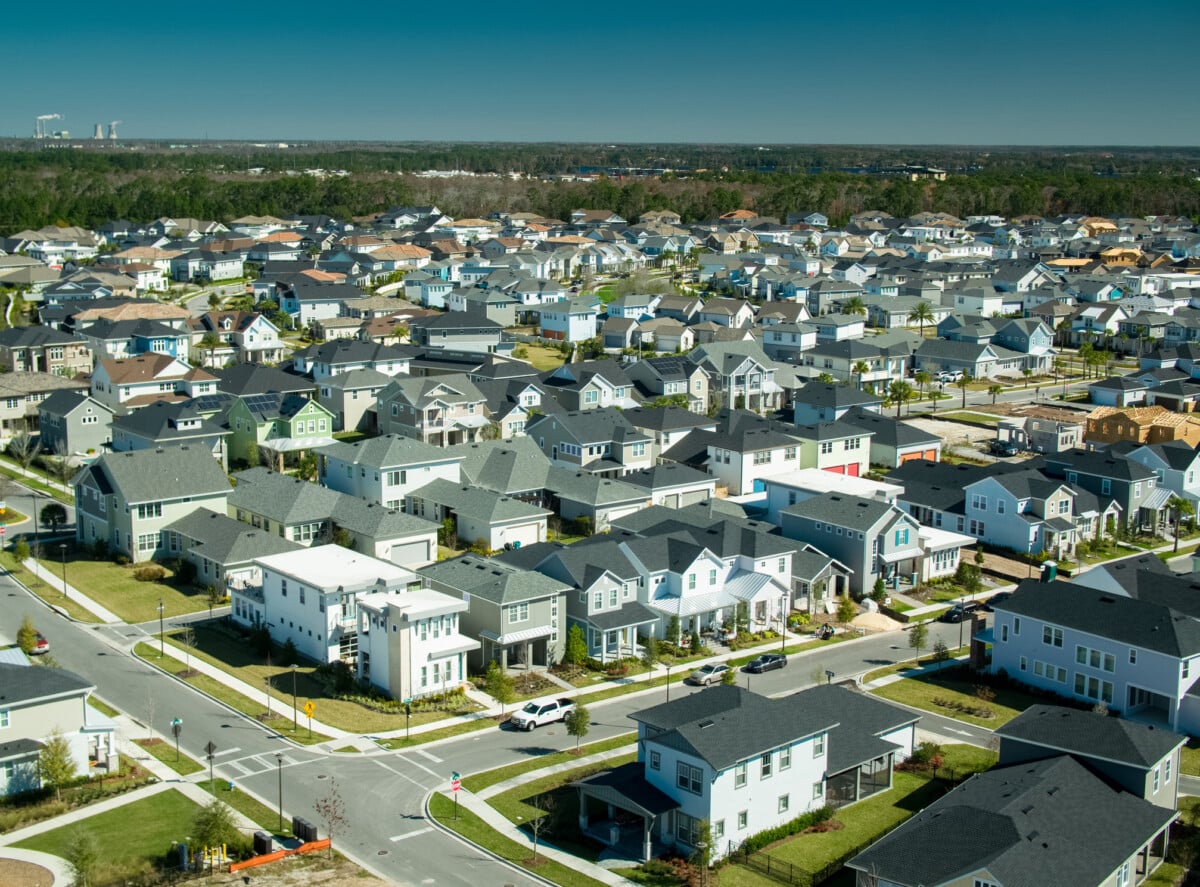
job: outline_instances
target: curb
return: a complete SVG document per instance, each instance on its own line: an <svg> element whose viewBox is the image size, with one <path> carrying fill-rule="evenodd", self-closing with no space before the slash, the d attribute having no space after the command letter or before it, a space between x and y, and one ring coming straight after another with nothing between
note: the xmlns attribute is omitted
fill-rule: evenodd
<svg viewBox="0 0 1200 887"><path fill-rule="evenodd" d="M496 853L444 825L430 814L430 799L439 792L432 790L424 797L423 808L426 819L430 824L449 837L473 848L517 873L530 878L547 887L559 887L556 883L532 872L502 857ZM492 832L496 832L490 825L485 824Z"/></svg>

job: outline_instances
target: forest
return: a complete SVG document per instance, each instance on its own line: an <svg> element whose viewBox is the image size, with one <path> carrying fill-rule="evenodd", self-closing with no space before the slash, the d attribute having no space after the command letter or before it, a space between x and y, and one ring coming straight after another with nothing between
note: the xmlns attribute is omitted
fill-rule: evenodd
<svg viewBox="0 0 1200 887"><path fill-rule="evenodd" d="M610 208L631 221L650 209L672 209L690 223L742 207L782 219L790 212L818 209L837 224L868 208L902 216L935 210L958 216L993 213L1005 216L1074 213L1141 216L1152 214L1200 215L1200 151L1173 149L1050 150L944 147L762 146L626 146L471 144L389 146L367 143L293 147L283 150L240 144L172 150L149 143L115 146L49 146L27 141L0 144L0 235L53 223L92 226L117 217L142 222L166 215L225 220L247 214L327 214L338 218L363 217L396 205L432 203L454 217L480 216L496 210L527 211L565 220L574 208ZM903 165L935 166L948 171L945 181L913 180L893 173ZM473 177L427 178L413 174L424 169L460 169L479 174ZM614 173L587 181L561 181L555 178L597 168ZM302 173L305 169L345 170L349 175L319 177ZM668 169L659 175L619 175L625 169Z"/></svg>

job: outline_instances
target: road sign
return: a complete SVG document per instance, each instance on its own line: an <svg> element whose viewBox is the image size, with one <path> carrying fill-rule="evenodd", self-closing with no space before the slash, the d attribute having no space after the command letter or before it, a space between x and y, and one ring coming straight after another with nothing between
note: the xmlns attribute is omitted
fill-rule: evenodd
<svg viewBox="0 0 1200 887"><path fill-rule="evenodd" d="M210 741L206 745L204 749L208 756L212 756L217 752L217 747L214 742Z"/></svg>
<svg viewBox="0 0 1200 887"><path fill-rule="evenodd" d="M0 538L3 538L6 534L6 524L0 523Z"/></svg>
<svg viewBox="0 0 1200 887"><path fill-rule="evenodd" d="M307 717L311 718L315 712L315 705L313 701L309 700L304 704L303 709Z"/></svg>
<svg viewBox="0 0 1200 887"><path fill-rule="evenodd" d="M172 733L177 738L180 734L182 730L182 719L176 718L171 721Z"/></svg>
<svg viewBox="0 0 1200 887"><path fill-rule="evenodd" d="M458 792L461 787L461 781L457 776L451 780L451 788L452 792Z"/></svg>

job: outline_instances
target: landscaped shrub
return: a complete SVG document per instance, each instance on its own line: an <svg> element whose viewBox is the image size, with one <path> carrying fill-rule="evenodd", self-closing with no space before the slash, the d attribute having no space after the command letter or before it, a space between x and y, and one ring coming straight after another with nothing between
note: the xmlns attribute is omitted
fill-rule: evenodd
<svg viewBox="0 0 1200 887"><path fill-rule="evenodd" d="M800 833L816 829L831 819L836 811L832 805L826 805L822 807L804 814L780 826L766 830L750 837L743 843L742 848L745 852L750 853L757 851L775 842ZM830 828L821 828L823 832Z"/></svg>
<svg viewBox="0 0 1200 887"><path fill-rule="evenodd" d="M134 569L133 576L138 582L150 582L161 581L166 575L166 571L162 566L155 564L145 564Z"/></svg>

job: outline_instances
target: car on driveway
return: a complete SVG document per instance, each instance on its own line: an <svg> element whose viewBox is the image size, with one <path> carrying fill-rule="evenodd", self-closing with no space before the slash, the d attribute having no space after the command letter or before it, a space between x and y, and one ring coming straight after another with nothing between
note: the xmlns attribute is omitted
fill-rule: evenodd
<svg viewBox="0 0 1200 887"><path fill-rule="evenodd" d="M780 669L786 666L787 662L787 658L784 654L776 653L761 654L749 662L743 667L746 672L757 674L776 669Z"/></svg>
<svg viewBox="0 0 1200 887"><path fill-rule="evenodd" d="M962 371L942 371L937 374L936 381L943 383L955 382L960 380L964 377Z"/></svg>
<svg viewBox="0 0 1200 887"><path fill-rule="evenodd" d="M974 613L980 610L982 605L978 602L968 602L955 605L943 613L938 617L938 621L949 623L958 623L963 621Z"/></svg>
<svg viewBox="0 0 1200 887"><path fill-rule="evenodd" d="M1019 448L1013 442L996 439L988 441L988 452L993 455L1000 457L1012 457L1019 454Z"/></svg>
<svg viewBox="0 0 1200 887"><path fill-rule="evenodd" d="M687 683L701 686L705 686L721 682L725 674L729 671L729 667L722 663L711 663L703 666L690 674L686 680Z"/></svg>

